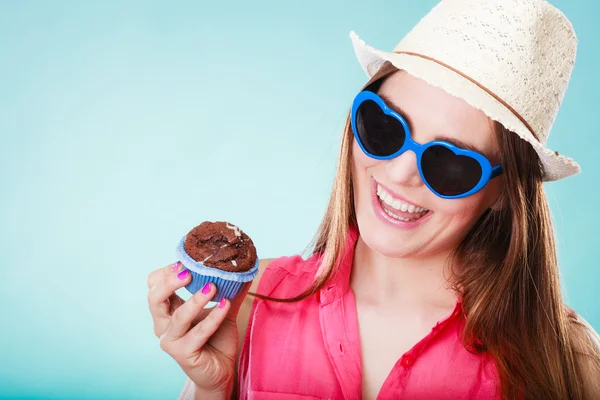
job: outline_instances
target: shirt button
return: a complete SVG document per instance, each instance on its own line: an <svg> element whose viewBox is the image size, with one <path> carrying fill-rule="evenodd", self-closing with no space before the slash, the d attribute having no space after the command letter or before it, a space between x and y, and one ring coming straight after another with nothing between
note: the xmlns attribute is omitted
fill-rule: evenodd
<svg viewBox="0 0 600 400"><path fill-rule="evenodd" d="M407 354L403 356L401 360L401 365L406 368L407 368L411 367L414 363L414 357L408 354Z"/></svg>

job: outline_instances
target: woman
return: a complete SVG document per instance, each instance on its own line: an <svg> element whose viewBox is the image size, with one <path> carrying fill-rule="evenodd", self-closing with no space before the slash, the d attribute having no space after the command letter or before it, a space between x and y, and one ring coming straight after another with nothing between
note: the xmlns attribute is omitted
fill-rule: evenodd
<svg viewBox="0 0 600 400"><path fill-rule="evenodd" d="M544 147L569 79L575 56L576 38L569 21L558 10L542 0L442 0L390 53L368 47L352 33L357 57L371 79L355 99L343 137L337 175L327 211L308 260L296 256L262 261L260 275L252 284L253 298L244 295L211 310L203 309L215 292L214 286L184 302L173 293L191 279L176 264L152 272L148 278L150 308L161 347L177 361L189 378L180 398L223 399L233 396L256 399L389 399L396 398L419 399L600 399L600 346L596 332L562 302L553 232L542 182L569 177L580 170L574 161Z"/></svg>

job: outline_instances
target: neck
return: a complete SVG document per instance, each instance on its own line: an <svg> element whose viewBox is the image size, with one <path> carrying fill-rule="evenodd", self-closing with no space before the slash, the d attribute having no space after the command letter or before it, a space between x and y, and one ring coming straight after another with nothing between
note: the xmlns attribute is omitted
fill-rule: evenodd
<svg viewBox="0 0 600 400"><path fill-rule="evenodd" d="M414 308L452 308L456 304L457 294L450 286L446 278L448 274L448 268L447 261L449 253L436 255L426 258L390 258L371 250L359 237L356 244L350 283L357 300L376 305L410 304Z"/></svg>

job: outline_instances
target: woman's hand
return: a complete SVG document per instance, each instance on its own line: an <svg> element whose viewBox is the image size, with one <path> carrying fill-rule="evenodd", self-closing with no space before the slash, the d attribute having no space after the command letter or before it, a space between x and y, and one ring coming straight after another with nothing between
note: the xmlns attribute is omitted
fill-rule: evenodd
<svg viewBox="0 0 600 400"><path fill-rule="evenodd" d="M161 349L168 353L180 366L186 374L196 385L196 396L203 394L207 398L230 398L233 385L236 357L238 349L238 332L236 322L237 314L251 283L246 284L240 294L231 302L225 299L212 309L203 309L216 293L214 284L199 291L185 302L174 292L189 283L191 279L189 272L178 263L153 271L148 276L148 302L154 325L154 333L160 340Z"/></svg>

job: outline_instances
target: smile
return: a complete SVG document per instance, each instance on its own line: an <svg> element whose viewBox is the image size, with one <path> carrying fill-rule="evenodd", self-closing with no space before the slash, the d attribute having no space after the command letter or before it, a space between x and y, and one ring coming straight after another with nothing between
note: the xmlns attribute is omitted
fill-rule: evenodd
<svg viewBox="0 0 600 400"><path fill-rule="evenodd" d="M373 204L374 210L378 217L388 223L390 223L397 227L408 228L412 228L429 219L433 212L419 205L412 203L405 199L393 193L388 189L374 180L372 181L373 191Z"/></svg>

